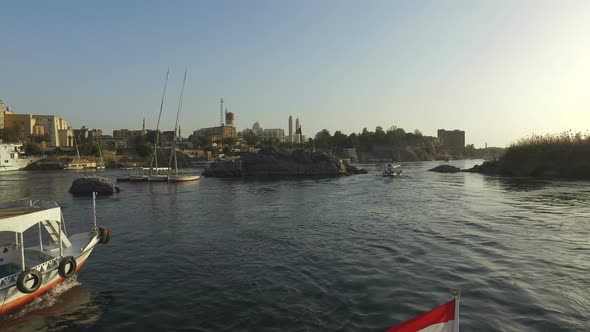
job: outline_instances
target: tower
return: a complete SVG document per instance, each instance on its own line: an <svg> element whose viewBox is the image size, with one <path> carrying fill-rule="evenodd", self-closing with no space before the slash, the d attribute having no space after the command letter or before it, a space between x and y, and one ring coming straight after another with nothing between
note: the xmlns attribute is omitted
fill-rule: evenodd
<svg viewBox="0 0 590 332"><path fill-rule="evenodd" d="M225 114L225 125L231 127L235 126L234 125L234 113L228 111L228 110L226 107Z"/></svg>
<svg viewBox="0 0 590 332"><path fill-rule="evenodd" d="M223 112L223 98L220 98L220 125L222 126L224 125Z"/></svg>
<svg viewBox="0 0 590 332"><path fill-rule="evenodd" d="M143 119L142 128L142 134L145 135L146 133L146 120L144 115Z"/></svg>
<svg viewBox="0 0 590 332"><path fill-rule="evenodd" d="M295 125L295 143L301 143L300 134L300 123L298 118L296 118Z"/></svg>
<svg viewBox="0 0 590 332"><path fill-rule="evenodd" d="M293 141L293 120L291 114L289 117L288 123L289 122L288 126L289 128L289 136L288 141L292 143Z"/></svg>

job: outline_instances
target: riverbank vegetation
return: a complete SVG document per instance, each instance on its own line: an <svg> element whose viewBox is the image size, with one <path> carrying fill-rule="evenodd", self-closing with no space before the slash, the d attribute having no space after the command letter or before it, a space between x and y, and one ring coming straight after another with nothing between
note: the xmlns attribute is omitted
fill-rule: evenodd
<svg viewBox="0 0 590 332"><path fill-rule="evenodd" d="M579 179L590 179L590 135L586 133L574 133L569 131L558 134L533 135L513 143L497 161L484 163L477 171L489 174L498 174L512 176L553 177Z"/></svg>

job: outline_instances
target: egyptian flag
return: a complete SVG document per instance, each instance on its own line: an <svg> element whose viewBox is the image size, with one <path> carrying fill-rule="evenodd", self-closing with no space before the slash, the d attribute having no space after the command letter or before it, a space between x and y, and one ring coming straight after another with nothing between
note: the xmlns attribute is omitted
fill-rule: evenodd
<svg viewBox="0 0 590 332"><path fill-rule="evenodd" d="M459 332L459 309L458 307L459 301L457 297L449 302L431 311L425 313L389 329L385 332L414 332L418 331L423 332Z"/></svg>

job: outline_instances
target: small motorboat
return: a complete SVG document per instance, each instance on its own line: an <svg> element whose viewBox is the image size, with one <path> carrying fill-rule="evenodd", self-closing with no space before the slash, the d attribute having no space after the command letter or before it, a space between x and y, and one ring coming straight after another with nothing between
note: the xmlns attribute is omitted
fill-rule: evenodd
<svg viewBox="0 0 590 332"><path fill-rule="evenodd" d="M111 231L105 227L96 227L96 217L90 232L80 233L68 236L59 205L53 202L22 200L0 204L0 232L15 233L12 237L16 243L6 244L0 247L0 315L9 313L23 306L51 289L59 283L73 276L86 261L97 244L107 244L111 237ZM35 246L26 246L23 233L30 229L38 230L39 239ZM49 239L49 245L45 240Z"/></svg>
<svg viewBox="0 0 590 332"><path fill-rule="evenodd" d="M386 177L400 177L403 171L400 169L398 169L402 166L398 164L393 164L389 163L384 165L383 176Z"/></svg>

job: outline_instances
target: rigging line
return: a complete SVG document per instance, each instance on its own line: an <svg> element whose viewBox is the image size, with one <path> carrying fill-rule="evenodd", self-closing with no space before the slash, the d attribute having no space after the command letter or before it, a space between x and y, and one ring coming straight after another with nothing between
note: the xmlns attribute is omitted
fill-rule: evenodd
<svg viewBox="0 0 590 332"><path fill-rule="evenodd" d="M169 164L169 173L170 175L170 170L172 166L172 161L174 157L176 175L178 175L177 163L176 150L176 134L178 129L178 125L179 117L182 107L183 101L183 97L184 93L187 74L187 69L185 69L185 71L181 90L178 107L174 130L173 143Z"/></svg>
<svg viewBox="0 0 590 332"><path fill-rule="evenodd" d="M169 69L168 67L164 86L161 102L156 129L156 140L154 146L154 154L152 158L152 162L150 164L150 172L149 170L150 175L151 175L153 167L153 163L155 162L155 166L157 170L157 147L159 143L159 127L165 96L167 85L167 84L169 77Z"/></svg>

